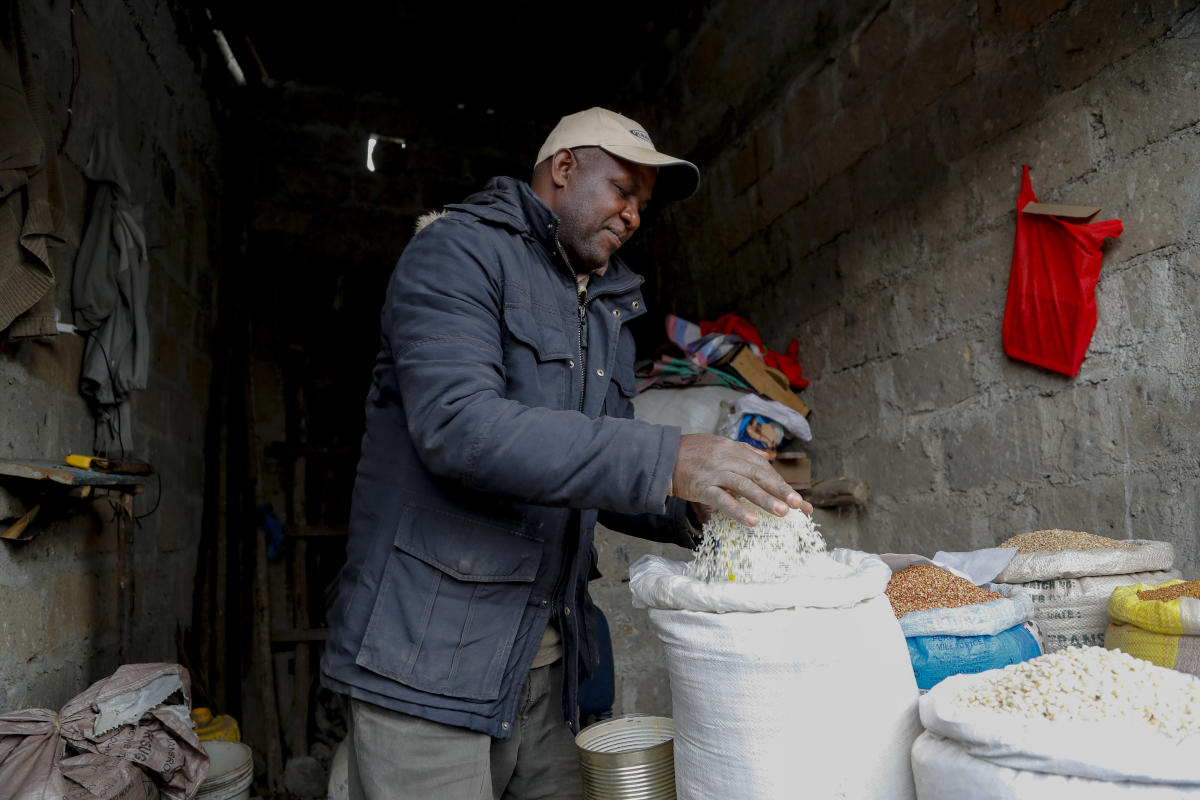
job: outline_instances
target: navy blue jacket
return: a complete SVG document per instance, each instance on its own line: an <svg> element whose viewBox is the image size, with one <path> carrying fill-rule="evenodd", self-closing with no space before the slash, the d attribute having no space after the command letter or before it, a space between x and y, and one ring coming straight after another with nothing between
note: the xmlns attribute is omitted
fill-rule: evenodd
<svg viewBox="0 0 1200 800"><path fill-rule="evenodd" d="M391 278L381 318L382 341L366 406L366 427L353 496L347 553L322 666L323 682L335 691L406 713L507 738L517 711L517 700L548 621L557 620L564 639L564 718L576 728L578 682L596 658L586 581L595 574L594 523L646 538L690 545L684 502L667 496L681 431L632 420L634 341L625 324L645 312L640 278L614 257L604 275L591 277L584 305L578 299L575 279L557 243L558 219L524 182L500 177L419 232L405 250Z"/></svg>

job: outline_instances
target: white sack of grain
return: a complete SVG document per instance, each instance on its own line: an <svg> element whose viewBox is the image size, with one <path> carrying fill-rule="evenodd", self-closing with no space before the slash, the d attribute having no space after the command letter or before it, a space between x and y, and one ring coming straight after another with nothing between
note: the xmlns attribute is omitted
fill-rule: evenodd
<svg viewBox="0 0 1200 800"><path fill-rule="evenodd" d="M1104 635L1109 623L1107 607L1110 596L1116 587L1141 583L1159 583L1181 577L1177 570L1033 581L1011 586L1011 597L1027 596L1034 609L1033 618L1040 628L1044 642L1044 653L1050 653L1072 646L1104 646Z"/></svg>
<svg viewBox="0 0 1200 800"><path fill-rule="evenodd" d="M913 743L912 762L918 800L1057 800L1197 800L1200 796L1200 786L1115 782L1010 768L970 755L962 744L926 731Z"/></svg>
<svg viewBox="0 0 1200 800"><path fill-rule="evenodd" d="M995 600L958 607L910 611L898 619L905 637L924 636L953 636L964 637L992 635L1032 620L1035 612L1031 599L1026 594L1014 591L1011 585L983 584L982 589L999 592L1003 597Z"/></svg>
<svg viewBox="0 0 1200 800"><path fill-rule="evenodd" d="M646 555L631 567L631 589L637 602L650 608L650 618L665 648L672 693L677 797L681 800L779 800L802 797L905 800L914 797L909 748L921 729L916 715L917 690L904 639L884 592L891 570L876 556L847 549L812 557L840 567L841 577L797 578L777 584L706 583L686 575L686 564Z"/></svg>
<svg viewBox="0 0 1200 800"><path fill-rule="evenodd" d="M1094 781L1140 785L1165 784L1187 794L1170 796L1200 797L1200 680L1101 648L1084 648L1042 657L1001 669L947 678L920 698L920 718L928 732L959 744L959 749L944 754L944 761L922 749L939 749L928 739L913 747L915 780L929 791L918 795L922 798L979 797L977 776L948 777L971 762L959 757L964 753L976 761L1023 772L1086 778ZM949 790L956 783L976 788L955 794ZM1064 797L1048 794L1011 794L1015 797Z"/></svg>
<svg viewBox="0 0 1200 800"><path fill-rule="evenodd" d="M1152 540L1127 540L1128 547L1079 550L1057 550L1017 553L1002 572L995 578L993 582L1017 584L1039 581L1090 576L1122 575L1131 573L1168 570L1173 567L1174 551L1172 543Z"/></svg>
<svg viewBox="0 0 1200 800"><path fill-rule="evenodd" d="M747 392L722 386L698 386L677 388L655 388L639 393L632 401L636 419L654 424L679 426L684 434L716 434L721 421L727 412L722 407L723 401L731 407Z"/></svg>

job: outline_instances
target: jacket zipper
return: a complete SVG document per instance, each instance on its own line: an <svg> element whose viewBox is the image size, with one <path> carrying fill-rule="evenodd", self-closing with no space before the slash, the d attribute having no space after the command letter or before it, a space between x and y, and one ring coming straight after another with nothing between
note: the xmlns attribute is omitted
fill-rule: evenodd
<svg viewBox="0 0 1200 800"><path fill-rule="evenodd" d="M587 310L586 290L578 295L579 302L578 307L579 324L578 329L578 350L581 390L578 409L582 414L584 410L584 396L586 385L586 356L587 322L586 318Z"/></svg>
<svg viewBox="0 0 1200 800"><path fill-rule="evenodd" d="M586 319L587 307L586 290L582 293L577 293L578 305L577 348L580 379L580 393L578 407L578 411L583 412L586 387L586 354L585 350L587 335L587 324ZM558 236L556 224L554 231L554 240L559 254L570 273L575 277L573 269Z"/></svg>

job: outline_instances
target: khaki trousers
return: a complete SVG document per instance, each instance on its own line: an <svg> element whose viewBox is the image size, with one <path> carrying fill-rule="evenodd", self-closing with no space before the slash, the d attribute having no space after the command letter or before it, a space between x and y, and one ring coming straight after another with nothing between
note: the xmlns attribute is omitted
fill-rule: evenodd
<svg viewBox="0 0 1200 800"><path fill-rule="evenodd" d="M583 792L574 739L561 714L562 660L531 671L521 695L512 736L507 740L494 739L486 734L418 718L357 700L350 699L349 752L349 798L358 800L580 800Z"/></svg>

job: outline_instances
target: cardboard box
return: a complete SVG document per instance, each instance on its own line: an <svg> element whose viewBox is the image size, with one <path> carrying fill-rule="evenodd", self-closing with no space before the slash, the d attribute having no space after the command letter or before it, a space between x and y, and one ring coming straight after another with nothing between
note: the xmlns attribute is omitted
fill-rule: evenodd
<svg viewBox="0 0 1200 800"><path fill-rule="evenodd" d="M790 389L785 378L776 370L772 370L746 346L739 349L728 363L755 391L774 401L780 402L807 417L812 410Z"/></svg>
<svg viewBox="0 0 1200 800"><path fill-rule="evenodd" d="M778 453L772 465L787 482L795 489L809 488L812 484L811 461L808 457L795 457L791 454L785 453Z"/></svg>
<svg viewBox="0 0 1200 800"><path fill-rule="evenodd" d="M1089 221L1101 211L1101 207L1079 206L1040 203L1032 200L1021 209L1022 213L1046 216L1054 216L1084 222Z"/></svg>

